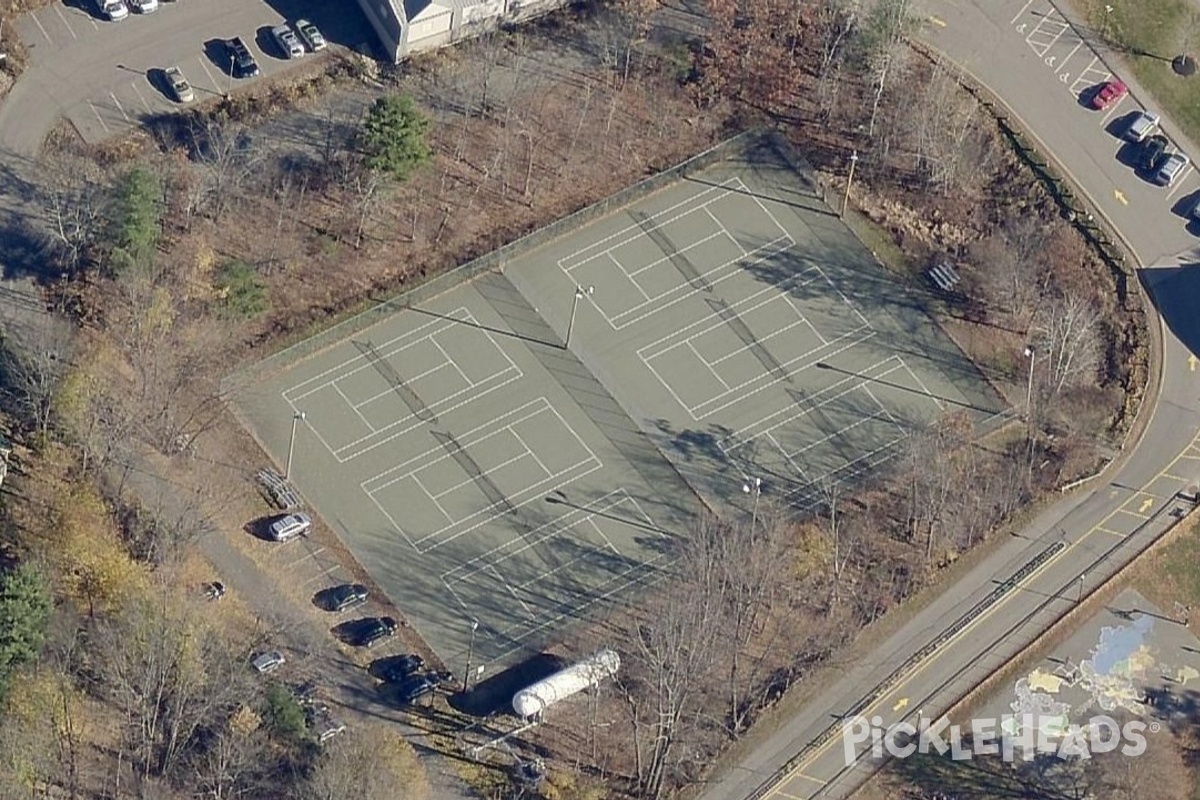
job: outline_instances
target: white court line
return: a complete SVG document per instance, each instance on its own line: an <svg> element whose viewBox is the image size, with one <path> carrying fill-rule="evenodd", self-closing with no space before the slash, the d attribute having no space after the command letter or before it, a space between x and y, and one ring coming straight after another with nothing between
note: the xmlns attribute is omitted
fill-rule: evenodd
<svg viewBox="0 0 1200 800"><path fill-rule="evenodd" d="M431 335L429 340L438 350L447 363L458 372L463 381L469 386L473 388L476 384L464 373L455 360L449 355L438 341L435 336Z"/></svg>
<svg viewBox="0 0 1200 800"><path fill-rule="evenodd" d="M1026 0L1025 4L1022 7L1014 17L1010 21L1010 25L1015 25L1017 21L1025 12L1034 1L1035 0Z"/></svg>
<svg viewBox="0 0 1200 800"><path fill-rule="evenodd" d="M507 431L511 426L530 420L548 411L558 414L551 404L543 397L538 397L487 422L481 424L454 438L464 449L472 445ZM375 482L414 464L420 465L402 474L402 479L422 468L450 457L440 444L427 450L362 481L359 485L369 494L377 492L395 482L395 478L375 486ZM584 449L591 454L591 450L584 445ZM564 427L573 431L564 421Z"/></svg>
<svg viewBox="0 0 1200 800"><path fill-rule="evenodd" d="M615 555L621 557L620 551L611 541L603 530L597 525L594 514L585 521L602 540L608 548L612 550Z"/></svg>
<svg viewBox="0 0 1200 800"><path fill-rule="evenodd" d="M728 384L705 358L700 355L693 345L691 338L682 343L691 351L697 361L706 367L710 373L724 388L725 392L729 392L731 388Z"/></svg>
<svg viewBox="0 0 1200 800"><path fill-rule="evenodd" d="M486 477L514 464L529 456L530 452L522 452L509 458L504 461L489 467L485 470L480 471L481 476ZM468 475L466 480L452 485L438 493L436 497L440 499L467 486L477 486L477 479ZM496 436L502 433L511 433L511 431L497 432Z"/></svg>
<svg viewBox="0 0 1200 800"><path fill-rule="evenodd" d="M601 308L600 310L614 331L618 331L654 316L676 304L703 292L684 282L652 298L648 302L639 304L610 318ZM747 256L742 256L726 262L700 275L713 286L742 274L746 271L741 263ZM765 244L748 254L764 253L752 260L747 266L752 266L791 249L796 243L791 237L785 237ZM642 310L650 305L650 309L631 319L625 320L629 315ZM668 301L654 304L666 297L672 297ZM781 242L786 242L785 246L777 247ZM714 278L716 273L723 273Z"/></svg>
<svg viewBox="0 0 1200 800"><path fill-rule="evenodd" d="M672 265L672 255L664 254L659 258L631 272L625 269L619 260L609 251L610 258L619 265L627 278L634 280L641 274L665 264ZM691 241L685 246L676 250L675 255L686 257L690 250L704 247L709 241L726 236L723 232L718 231L709 234L698 240ZM655 299L673 290L668 290L650 299Z"/></svg>
<svg viewBox="0 0 1200 800"><path fill-rule="evenodd" d="M807 412L790 403L787 407L772 413L733 432L717 442L718 446L726 456L749 443L758 437L790 423ZM840 397L849 383L866 379L873 380L894 371L900 367L892 367L876 376L875 371L893 362L902 362L899 356L891 355L867 367L854 375L848 375L806 398L811 406L820 407L832 396Z"/></svg>
<svg viewBox="0 0 1200 800"><path fill-rule="evenodd" d="M365 354L356 352L353 356L302 381L284 390L282 394L286 400L300 400L331 382L348 376L360 370L374 368ZM418 344L429 338L430 334L417 335L431 327L440 326L432 333L437 333L452 327L458 327L455 322L439 319L433 319L410 330L383 342L375 347L381 356L387 357L401 352L413 345L405 344L392 350L387 350L391 345L409 339L414 339L413 344ZM324 382L313 389L299 394L293 394L299 389L320 380L333 373L343 371L357 362L364 362L361 366L357 366L344 374ZM465 307L459 307L445 315L459 322L479 324ZM459 321L457 315L461 312L465 313L465 319Z"/></svg>
<svg viewBox="0 0 1200 800"><path fill-rule="evenodd" d="M629 278L629 282L643 297L647 302L651 300L649 296L638 282L629 277L629 273L617 259L613 252L609 249L605 254L613 265L624 275ZM610 321L606 313L601 310L600 312L606 321Z"/></svg>
<svg viewBox="0 0 1200 800"><path fill-rule="evenodd" d="M406 377L405 382L409 387L449 366L453 366L445 362L438 364L423 371ZM395 388L390 387L356 404L355 407L362 407L382 398L395 395ZM474 387L467 381L467 390ZM433 341L430 339L419 342Z"/></svg>
<svg viewBox="0 0 1200 800"><path fill-rule="evenodd" d="M138 87L136 81L131 81L131 86L141 101L148 115L153 113L153 112L148 102Z"/></svg>
<svg viewBox="0 0 1200 800"><path fill-rule="evenodd" d="M336 382L330 384L333 388L346 404L360 419L363 423L373 434L378 432L359 410L357 406L346 396Z"/></svg>
<svg viewBox="0 0 1200 800"><path fill-rule="evenodd" d="M109 128L96 108L91 100L86 101L96 117L99 122L106 132L110 132Z"/></svg>
<svg viewBox="0 0 1200 800"><path fill-rule="evenodd" d="M546 466L538 456L536 452L528 445L515 428L510 427L509 431L526 450L527 454L533 457L539 466L548 477L554 474Z"/></svg>
<svg viewBox="0 0 1200 800"><path fill-rule="evenodd" d="M31 11L30 16L33 20L47 41L47 43L53 45L53 41L37 16L35 12Z"/></svg>
<svg viewBox="0 0 1200 800"><path fill-rule="evenodd" d="M864 383L863 388L872 401L878 405L880 409L887 417L890 422L898 428L904 431L904 427L887 406L884 405L876 396L868 384Z"/></svg>
<svg viewBox="0 0 1200 800"><path fill-rule="evenodd" d="M944 411L946 406L942 399L932 393L918 374L909 366L902 356L897 355L896 358L899 359L926 397L932 400L936 405L940 411Z"/></svg>
<svg viewBox="0 0 1200 800"><path fill-rule="evenodd" d="M545 609L535 618L543 620L539 624L528 626L512 626L498 631L498 637L519 643L500 655L497 660L505 658L511 653L522 650L525 646L521 642L540 633L544 629L559 625L563 619L582 619L589 608L606 602L615 595L626 592L634 586L647 580L656 579L660 573L658 564L666 559L665 555L660 554L646 561L634 563L626 570L592 587L591 592L592 596L580 603L560 603L556 604L562 611L558 613L548 613ZM463 604L464 609L470 610ZM602 589L606 590L598 593Z"/></svg>
<svg viewBox="0 0 1200 800"><path fill-rule="evenodd" d="M494 568L488 567L496 578L517 601L521 604L525 611L526 615L532 618L535 617L534 610L521 598L510 584Z"/></svg>
<svg viewBox="0 0 1200 800"><path fill-rule="evenodd" d="M764 435L768 442L775 448L786 463L799 475L802 480L808 480L808 473L793 457L779 440L774 436L774 431L770 431Z"/></svg>
<svg viewBox="0 0 1200 800"><path fill-rule="evenodd" d="M57 4L56 3L53 7L63 24L67 29L73 39L78 40L78 36L73 29Z"/></svg>
<svg viewBox="0 0 1200 800"><path fill-rule="evenodd" d="M645 525L652 529L658 529L653 520L622 486L589 503L587 508L569 507L569 511L539 526L525 536L518 536L473 557L442 574L443 582L458 583L481 571L488 565L495 566L526 551L551 538L567 535L570 530L600 514L605 514L626 503L632 504ZM502 551L509 551L501 557L492 558ZM610 501L616 494L621 496ZM574 516L579 518L568 523Z"/></svg>
<svg viewBox="0 0 1200 800"><path fill-rule="evenodd" d="M570 277L571 273L580 266L619 246L645 237L644 230L635 222L558 259L557 263L560 269ZM702 208L710 202L715 202L734 193L726 186L733 184L744 190L746 185L737 177L716 186L711 186L655 213L649 217L659 226L676 221ZM696 205L681 213L660 222L659 218L686 206L691 206ZM568 266L568 262L592 250L597 250L597 253ZM706 195L720 192L720 196L700 203L696 203ZM614 245L608 245L609 241L633 232Z"/></svg>
<svg viewBox="0 0 1200 800"><path fill-rule="evenodd" d="M710 209L707 205L702 209L718 227L719 231L729 238L732 243L740 250L743 257L748 254L745 250L719 218Z"/></svg>
<svg viewBox="0 0 1200 800"><path fill-rule="evenodd" d="M454 519L445 509L440 503L437 497L426 487L418 474L412 474L410 477L414 482L436 507L449 523L453 523Z"/></svg>
<svg viewBox="0 0 1200 800"><path fill-rule="evenodd" d="M114 103L127 122L131 122L131 119L113 92L110 91L109 93Z"/></svg>

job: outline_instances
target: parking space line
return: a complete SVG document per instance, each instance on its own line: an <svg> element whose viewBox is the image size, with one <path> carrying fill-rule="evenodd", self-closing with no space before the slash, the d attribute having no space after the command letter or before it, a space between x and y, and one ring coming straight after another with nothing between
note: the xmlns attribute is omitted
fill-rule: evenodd
<svg viewBox="0 0 1200 800"><path fill-rule="evenodd" d="M311 559L315 559L315 557L324 551L325 547L319 547L314 550L295 560L285 565L285 569L292 569L298 566L304 562Z"/></svg>
<svg viewBox="0 0 1200 800"><path fill-rule="evenodd" d="M1128 534L1116 531L1100 526L1096 526L1094 530L1105 533L1120 537L1121 538L1125 538Z"/></svg>
<svg viewBox="0 0 1200 800"><path fill-rule="evenodd" d="M206 74L214 91L220 94L220 87L206 63L206 59L201 57L197 59L200 65Z"/></svg>
<svg viewBox="0 0 1200 800"><path fill-rule="evenodd" d="M62 13L58 5L54 5L53 7L63 24L67 29L73 39L78 40L78 37L66 18Z"/></svg>
<svg viewBox="0 0 1200 800"><path fill-rule="evenodd" d="M123 116L128 123L132 121L128 114L127 114L117 98L114 93L110 91L110 97L113 101L117 108Z"/></svg>
<svg viewBox="0 0 1200 800"><path fill-rule="evenodd" d="M1180 191L1187 179L1193 171L1193 167L1189 164L1177 180L1174 185L1167 193L1167 198L1169 202L1176 193Z"/></svg>
<svg viewBox="0 0 1200 800"><path fill-rule="evenodd" d="M148 114L152 114L153 112L148 102L138 87L136 81L132 81L131 85L141 101L143 106Z"/></svg>
<svg viewBox="0 0 1200 800"><path fill-rule="evenodd" d="M1054 70L1055 74L1061 71L1075 54L1084 45L1081 40L1062 61L1062 63Z"/></svg>
<svg viewBox="0 0 1200 800"><path fill-rule="evenodd" d="M1011 19L1010 24L1015 25L1018 19L1023 15L1033 2L1033 0L1026 0L1025 4L1022 7L1015 16Z"/></svg>
<svg viewBox="0 0 1200 800"><path fill-rule="evenodd" d="M111 131L98 111L93 103L89 99L87 102L97 119L106 132L111 132Z"/></svg>
<svg viewBox="0 0 1200 800"><path fill-rule="evenodd" d="M35 12L30 12L31 17L49 44L53 45L54 43L46 30L38 18Z"/></svg>

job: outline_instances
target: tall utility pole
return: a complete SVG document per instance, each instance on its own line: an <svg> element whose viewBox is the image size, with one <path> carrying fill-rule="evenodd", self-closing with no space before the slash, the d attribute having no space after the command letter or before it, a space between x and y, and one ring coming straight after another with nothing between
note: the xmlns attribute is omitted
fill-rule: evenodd
<svg viewBox="0 0 1200 800"><path fill-rule="evenodd" d="M1026 413L1028 418L1032 419L1032 393L1034 373L1034 368L1036 357L1036 352L1032 346L1026 346L1024 350L1025 357L1029 359L1029 368L1027 386Z"/></svg>
<svg viewBox="0 0 1200 800"><path fill-rule="evenodd" d="M298 422L306 418L306 413L297 411L293 413L291 432L289 443L287 459L285 468L284 479L290 479L291 473Z"/></svg>
<svg viewBox="0 0 1200 800"><path fill-rule="evenodd" d="M569 345L577 312L578 304L583 297L592 295L594 291L593 285L586 288L581 286L577 286L575 291L564 344L564 349L569 349Z"/></svg>
<svg viewBox="0 0 1200 800"><path fill-rule="evenodd" d="M755 478L742 485L743 492L748 494L753 493L754 497L752 516L752 525L751 532L755 531L757 524L757 513L759 500L762 490L761 491L762 482L761 478Z"/></svg>
<svg viewBox="0 0 1200 800"><path fill-rule="evenodd" d="M471 634L469 642L469 647L467 652L466 665L463 678L463 693L467 692L469 685L473 654L473 650L476 634L479 624L478 619L472 619L471 628Z"/></svg>
<svg viewBox="0 0 1200 800"><path fill-rule="evenodd" d="M850 156L850 164L846 186L841 206L840 217L844 217L846 213L852 184L854 178L855 168L858 158L857 152L855 149Z"/></svg>

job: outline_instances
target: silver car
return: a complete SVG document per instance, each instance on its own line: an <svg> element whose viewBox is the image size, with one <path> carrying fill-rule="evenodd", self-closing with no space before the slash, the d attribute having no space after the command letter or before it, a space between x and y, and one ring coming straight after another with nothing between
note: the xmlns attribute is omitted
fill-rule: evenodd
<svg viewBox="0 0 1200 800"><path fill-rule="evenodd" d="M182 73L178 66L167 68L164 72L171 92L177 101L181 103L188 103L194 101L194 91Z"/></svg>
<svg viewBox="0 0 1200 800"><path fill-rule="evenodd" d="M263 674L272 672L284 664L286 660L280 651L268 651L257 656L252 660L252 665L256 671Z"/></svg>
<svg viewBox="0 0 1200 800"><path fill-rule="evenodd" d="M270 535L273 540L280 542L285 542L301 536L307 535L312 526L311 518L305 513L294 513L279 518L272 522L269 529Z"/></svg>
<svg viewBox="0 0 1200 800"><path fill-rule="evenodd" d="M1190 164L1189 156L1179 152L1174 152L1162 161L1152 179L1158 186L1170 187L1183 173Z"/></svg>
<svg viewBox="0 0 1200 800"><path fill-rule="evenodd" d="M296 31L299 36L313 52L318 52L324 49L327 45L323 35L315 25L306 19L298 19L294 25Z"/></svg>
<svg viewBox="0 0 1200 800"><path fill-rule="evenodd" d="M1161 121L1159 115L1146 111L1140 111L1133 119L1126 131L1126 139L1139 144L1158 128Z"/></svg>
<svg viewBox="0 0 1200 800"><path fill-rule="evenodd" d="M296 58L304 55L306 51L298 39L289 26L285 23L272 28L272 33L276 41L283 52L289 59Z"/></svg>

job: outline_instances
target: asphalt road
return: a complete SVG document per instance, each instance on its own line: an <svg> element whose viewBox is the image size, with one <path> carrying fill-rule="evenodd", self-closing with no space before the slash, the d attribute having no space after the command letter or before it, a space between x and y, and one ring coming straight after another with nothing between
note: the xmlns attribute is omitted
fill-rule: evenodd
<svg viewBox="0 0 1200 800"><path fill-rule="evenodd" d="M1200 350L1200 271L1196 271L1196 240L1184 217L1200 191L1200 179L1193 168L1169 191L1148 184L1121 162L1120 124L1145 95L1130 81L1133 96L1107 112L1089 111L1079 98L1108 77L1112 54L1094 52L1050 5L1019 0L973 5L961 0L926 0L926 40L999 95L1128 242L1142 267L1139 276L1151 303L1149 325L1161 328L1163 354L1156 406L1142 410L1149 419L1141 440L1127 444L1127 455L1108 472L1044 513L1019 536L1014 536L862 660L845 665L845 675L738 764L721 771L702 796L706 800L737 798L844 798L878 767L856 747L848 757L840 721L849 716L879 717L882 724L928 722L1016 654L1193 507L1189 499L1200 479L1200 360L1192 354ZM1192 149L1168 121L1164 127L1178 147Z"/></svg>

